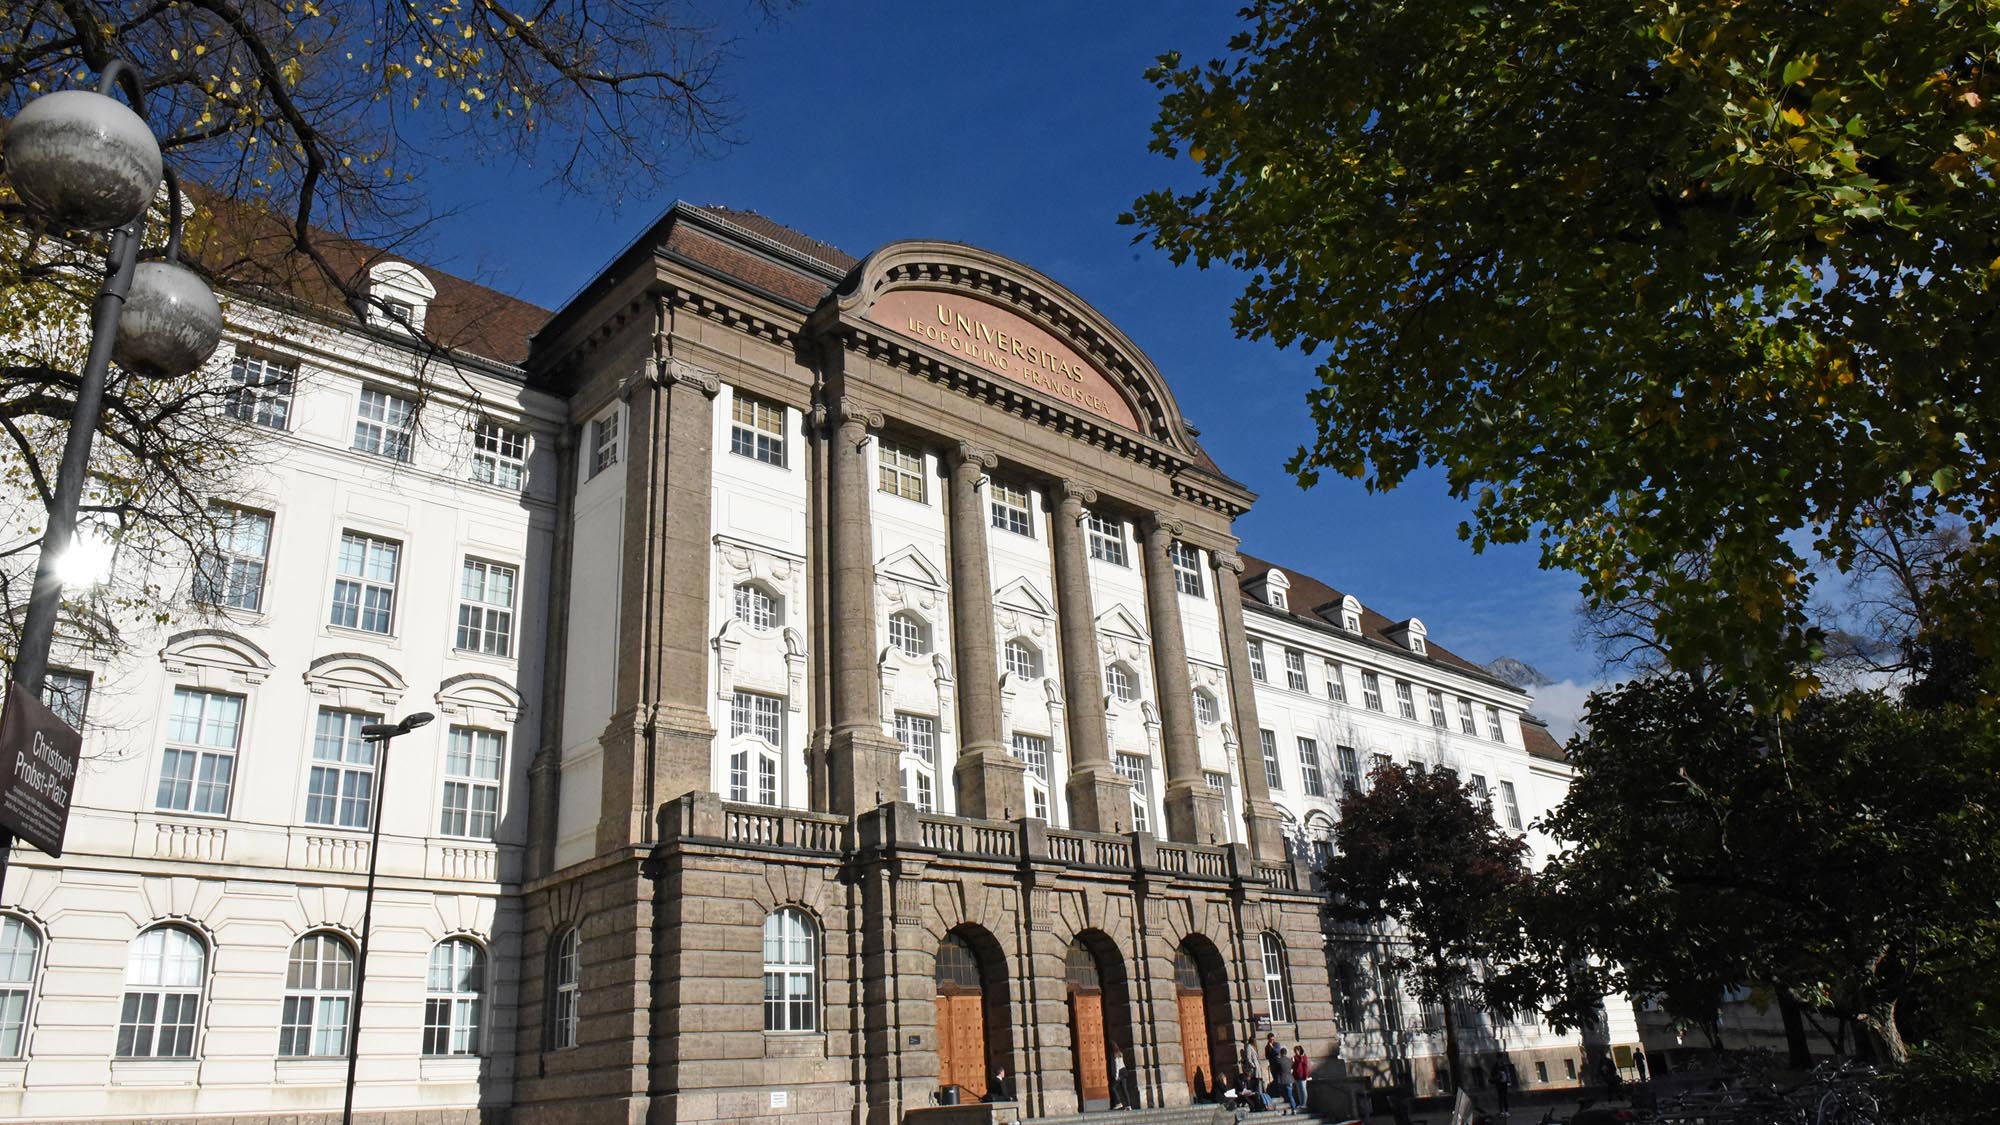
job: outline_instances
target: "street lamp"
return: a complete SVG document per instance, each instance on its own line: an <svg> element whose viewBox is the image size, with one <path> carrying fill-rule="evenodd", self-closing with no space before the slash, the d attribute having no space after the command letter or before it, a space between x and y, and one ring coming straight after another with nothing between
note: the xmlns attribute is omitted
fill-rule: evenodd
<svg viewBox="0 0 2000 1125"><path fill-rule="evenodd" d="M375 776L375 796L371 812L369 860L364 896L364 910L355 972L351 1021L347 1043L347 1067L342 1118L343 1125L352 1124L358 1060L358 1042L371 935L373 898L375 892L386 775L390 745L395 737L429 724L435 718L431 712L416 712L395 723L364 724L360 732L363 739L379 748Z"/></svg>
<svg viewBox="0 0 2000 1125"><path fill-rule="evenodd" d="M105 66L97 91L60 91L32 100L8 125L4 146L6 175L27 206L61 230L112 231L104 281L93 305L90 346L58 474L12 677L32 698L40 698L62 594L61 559L70 549L110 363L142 377L171 378L187 374L205 362L221 339L222 317L215 297L198 277L178 263L181 233L181 197L177 180L164 166L159 147L145 119L144 87L137 71L121 59ZM137 262L149 209L163 176L168 190L169 233L164 261ZM12 834L0 829L0 885L4 881ZM122 83L131 108L116 102L110 90Z"/></svg>

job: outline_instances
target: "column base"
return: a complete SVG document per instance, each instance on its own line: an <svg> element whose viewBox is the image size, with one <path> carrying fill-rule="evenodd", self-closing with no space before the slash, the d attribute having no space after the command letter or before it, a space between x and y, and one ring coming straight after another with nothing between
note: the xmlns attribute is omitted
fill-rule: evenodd
<svg viewBox="0 0 2000 1125"><path fill-rule="evenodd" d="M1289 863L1290 855L1282 831L1282 819L1278 805L1267 800L1251 800L1246 803L1245 817L1247 838L1255 860L1265 863Z"/></svg>
<svg viewBox="0 0 2000 1125"><path fill-rule="evenodd" d="M997 821L1012 821L1028 814L1024 777L1027 766L995 745L961 753L953 767L958 816Z"/></svg>
<svg viewBox="0 0 2000 1125"><path fill-rule="evenodd" d="M830 812L848 815L858 815L901 799L901 782L899 766L901 747L877 728L851 728L834 732L829 743L827 766Z"/></svg>
<svg viewBox="0 0 2000 1125"><path fill-rule="evenodd" d="M1222 795L1209 788L1205 782L1171 782L1166 790L1164 803L1168 840L1205 845L1216 845L1229 843L1226 822L1226 807Z"/></svg>
<svg viewBox="0 0 2000 1125"><path fill-rule="evenodd" d="M710 762L715 731L705 711L665 704L649 712L644 705L614 717L600 737L603 754L602 812L596 833L599 855L650 842L656 837L654 820L664 803L688 792L710 788Z"/></svg>
<svg viewBox="0 0 2000 1125"><path fill-rule="evenodd" d="M1131 780L1120 775L1107 763L1074 766L1065 782L1071 826L1084 831L1119 834L1132 831Z"/></svg>

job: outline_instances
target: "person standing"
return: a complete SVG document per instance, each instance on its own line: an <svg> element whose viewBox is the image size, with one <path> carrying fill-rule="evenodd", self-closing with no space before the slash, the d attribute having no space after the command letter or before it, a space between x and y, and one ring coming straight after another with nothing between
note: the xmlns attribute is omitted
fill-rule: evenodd
<svg viewBox="0 0 2000 1125"><path fill-rule="evenodd" d="M1637 1079L1641 1083L1649 1082L1648 1062L1643 1050L1634 1050L1634 1061Z"/></svg>
<svg viewBox="0 0 2000 1125"><path fill-rule="evenodd" d="M1306 1086L1311 1067L1301 1044L1295 1044L1290 1067L1291 1084L1289 1094L1295 1110L1302 1110L1306 1104Z"/></svg>
<svg viewBox="0 0 2000 1125"><path fill-rule="evenodd" d="M1493 1080L1498 1110L1503 1117L1510 1114L1510 1093L1515 1081L1515 1073L1511 1063L1503 1059L1496 1063L1493 1073Z"/></svg>
<svg viewBox="0 0 2000 1125"><path fill-rule="evenodd" d="M1276 1039L1274 1033L1267 1037L1265 1048L1266 1063L1269 1076L1269 1082L1277 1086L1280 1092L1290 1101L1289 1065L1285 1051Z"/></svg>
<svg viewBox="0 0 2000 1125"><path fill-rule="evenodd" d="M1364 1082L1358 1086L1354 1102L1354 1116L1365 1125L1371 1125L1375 1110L1371 1084Z"/></svg>

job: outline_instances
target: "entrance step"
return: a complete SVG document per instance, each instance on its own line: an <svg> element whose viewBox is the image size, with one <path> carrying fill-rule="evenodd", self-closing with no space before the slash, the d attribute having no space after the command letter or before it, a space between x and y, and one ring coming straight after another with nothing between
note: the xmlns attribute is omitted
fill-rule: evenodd
<svg viewBox="0 0 2000 1125"><path fill-rule="evenodd" d="M1230 1112L1213 1104L1133 1110L1115 1110L1081 1114L1023 1119L1021 1125L1227 1125L1234 1119ZM1276 1123L1276 1118L1266 1114L1266 1119Z"/></svg>

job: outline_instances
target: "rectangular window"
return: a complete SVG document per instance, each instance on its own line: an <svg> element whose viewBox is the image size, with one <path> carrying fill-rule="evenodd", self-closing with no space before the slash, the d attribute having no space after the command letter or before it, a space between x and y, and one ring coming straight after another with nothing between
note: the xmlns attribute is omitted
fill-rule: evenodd
<svg viewBox="0 0 2000 1125"><path fill-rule="evenodd" d="M1274 731L1266 730L1259 730L1260 740L1267 786L1271 791L1281 791L1283 788Z"/></svg>
<svg viewBox="0 0 2000 1125"><path fill-rule="evenodd" d="M91 685L91 676L87 673L62 669L51 669L45 674L41 697L45 706L74 729L81 730L85 722ZM0 1057L7 1057L1 1051Z"/></svg>
<svg viewBox="0 0 2000 1125"><path fill-rule="evenodd" d="M732 399L731 452L774 466L783 467L786 463L785 438L785 421L786 411L784 407L737 392Z"/></svg>
<svg viewBox="0 0 2000 1125"><path fill-rule="evenodd" d="M383 721L381 715L323 708L318 713L310 773L306 819L309 824L365 830L370 827L374 798L376 744L361 737L362 727Z"/></svg>
<svg viewBox="0 0 2000 1125"><path fill-rule="evenodd" d="M1505 735L1501 722L1500 713L1497 707L1489 705L1485 708L1487 731L1490 739L1497 742L1506 742Z"/></svg>
<svg viewBox="0 0 2000 1125"><path fill-rule="evenodd" d="M1299 737L1297 741L1304 793L1310 796L1324 796L1325 792L1316 743L1312 738Z"/></svg>
<svg viewBox="0 0 2000 1125"><path fill-rule="evenodd" d="M1503 780L1498 783L1501 800L1501 810L1505 817L1508 827L1518 830L1524 827L1514 782Z"/></svg>
<svg viewBox="0 0 2000 1125"><path fill-rule="evenodd" d="M1382 770L1392 764L1392 760L1389 755L1381 753L1372 753L1371 758L1371 773Z"/></svg>
<svg viewBox="0 0 2000 1125"><path fill-rule="evenodd" d="M440 827L440 835L492 840L495 834L505 736L500 732L453 726L448 733L446 772Z"/></svg>
<svg viewBox="0 0 2000 1125"><path fill-rule="evenodd" d="M513 567L468 558L463 561L455 648L460 651L503 657L511 655L513 609L517 572Z"/></svg>
<svg viewBox="0 0 2000 1125"><path fill-rule="evenodd" d="M1200 569L1200 553L1198 549L1179 541L1170 543L1169 552L1174 572L1177 590L1182 594L1198 598L1205 597L1204 581Z"/></svg>
<svg viewBox="0 0 2000 1125"><path fill-rule="evenodd" d="M879 490L919 503L926 503L925 456L922 451L883 442L877 442Z"/></svg>
<svg viewBox="0 0 2000 1125"><path fill-rule="evenodd" d="M363 389L360 395L352 448L357 451L399 462L410 460L416 418L416 405L411 401L381 390Z"/></svg>
<svg viewBox="0 0 2000 1125"><path fill-rule="evenodd" d="M1427 690L1427 699L1432 725L1439 729L1448 729L1448 721L1445 709L1443 694L1437 690Z"/></svg>
<svg viewBox="0 0 2000 1125"><path fill-rule="evenodd" d="M343 532L340 548L330 624L383 634L391 633L400 549L399 543L355 532Z"/></svg>
<svg viewBox="0 0 2000 1125"><path fill-rule="evenodd" d="M1032 511L1030 495L1027 489L993 480L989 493L991 522L994 527L1033 538Z"/></svg>
<svg viewBox="0 0 2000 1125"><path fill-rule="evenodd" d="M1486 805L1491 811L1491 797L1487 780L1483 775L1473 773L1470 777L1470 783L1478 801Z"/></svg>
<svg viewBox="0 0 2000 1125"><path fill-rule="evenodd" d="M1357 751L1351 746L1336 746L1336 757L1343 793L1360 793L1362 780L1359 768Z"/></svg>
<svg viewBox="0 0 2000 1125"><path fill-rule="evenodd" d="M1294 690L1303 692L1308 690L1303 653L1298 650L1286 648L1284 656L1288 687Z"/></svg>
<svg viewBox="0 0 2000 1125"><path fill-rule="evenodd" d="M194 577L194 598L206 604L260 612L273 520L271 514L219 504L210 505L216 534L214 551L203 554Z"/></svg>
<svg viewBox="0 0 2000 1125"><path fill-rule="evenodd" d="M894 718L894 734L903 751L902 779L904 800L927 812L935 810L936 720L930 717L897 712Z"/></svg>
<svg viewBox="0 0 2000 1125"><path fill-rule="evenodd" d="M167 744L156 797L157 809L220 816L228 814L241 727L244 697L177 687L167 727Z"/></svg>
<svg viewBox="0 0 2000 1125"><path fill-rule="evenodd" d="M491 419L481 419L473 426L474 446L471 479L476 483L492 485L507 490L519 490L523 482L527 440L525 432L507 427Z"/></svg>
<svg viewBox="0 0 2000 1125"><path fill-rule="evenodd" d="M588 475L592 478L619 462L621 449L621 408L614 406L606 415L592 422L590 429L590 471Z"/></svg>
<svg viewBox="0 0 2000 1125"><path fill-rule="evenodd" d="M1336 662L1329 661L1325 663L1326 691L1328 698L1338 702L1346 702L1342 666Z"/></svg>
<svg viewBox="0 0 2000 1125"><path fill-rule="evenodd" d="M1149 831L1149 810L1150 806L1148 777L1149 773L1147 758L1139 755L1121 753L1116 755L1115 769L1118 774L1132 782L1131 792L1132 830L1140 832Z"/></svg>
<svg viewBox="0 0 2000 1125"><path fill-rule="evenodd" d="M1364 670L1361 675L1364 692L1364 705L1369 710L1379 712L1383 710L1382 698L1378 673Z"/></svg>
<svg viewBox="0 0 2000 1125"><path fill-rule="evenodd" d="M1047 822L1050 818L1050 787L1049 764L1050 741L1045 737L1017 732L1011 735L1010 754L1026 765L1025 788L1029 806L1028 815Z"/></svg>
<svg viewBox="0 0 2000 1125"><path fill-rule="evenodd" d="M1460 727L1464 734L1476 736L1478 732L1471 701L1461 698L1457 700Z"/></svg>
<svg viewBox="0 0 2000 1125"><path fill-rule="evenodd" d="M1415 720L1416 716L1411 685L1406 681L1398 680L1394 682L1401 717L1410 720Z"/></svg>
<svg viewBox="0 0 2000 1125"><path fill-rule="evenodd" d="M1128 566L1123 521L1101 516L1094 512L1086 512L1086 523L1090 558L1121 566Z"/></svg>
<svg viewBox="0 0 2000 1125"><path fill-rule="evenodd" d="M280 430L287 429L297 375L297 363L240 354L231 362L231 385L224 393L224 409L226 414L241 421Z"/></svg>
<svg viewBox="0 0 2000 1125"><path fill-rule="evenodd" d="M748 736L760 739L775 747L781 745L781 721L783 701L775 696L737 690L732 696L730 728L731 739Z"/></svg>
<svg viewBox="0 0 2000 1125"><path fill-rule="evenodd" d="M1212 790L1219 793L1225 793L1228 787L1227 774L1217 771L1204 771L1204 780L1207 786Z"/></svg>
<svg viewBox="0 0 2000 1125"><path fill-rule="evenodd" d="M1258 682L1267 682L1267 672L1264 659L1264 652L1262 642L1256 639L1249 639L1248 648L1251 677Z"/></svg>

